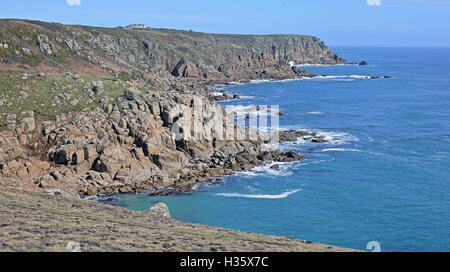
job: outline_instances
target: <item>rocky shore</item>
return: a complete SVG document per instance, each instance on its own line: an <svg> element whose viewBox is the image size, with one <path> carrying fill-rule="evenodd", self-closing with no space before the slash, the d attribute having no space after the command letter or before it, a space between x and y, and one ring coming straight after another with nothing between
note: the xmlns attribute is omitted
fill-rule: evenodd
<svg viewBox="0 0 450 272"><path fill-rule="evenodd" d="M252 80L276 80L316 76L292 64L340 64L347 63L316 37L295 35L223 35L149 28L134 30L73 26L35 21L13 20L0 20L0 192L1 250L64 250L68 241L78 241L85 251L209 251L334 251L347 250L294 239L245 233L178 222L166 217L171 214L161 205L144 214L80 199L80 196L107 195L134 192L148 192L154 195L176 194L190 191L194 185L270 162L291 162L305 159L304 155L293 151L283 152L268 148L269 144L295 141L299 138L317 143L327 142L324 137L307 131L281 131L277 136L237 125L233 114L214 102L241 97L237 94L220 93L210 85L229 82L248 82ZM179 125L188 121L188 127Z"/></svg>
<svg viewBox="0 0 450 272"><path fill-rule="evenodd" d="M208 181L212 178L247 170L270 161L284 162L304 159L303 155L292 152L267 151L259 132L234 124L230 127L226 120L234 120L235 116L213 102L229 98L240 99L238 94L218 93L211 85L218 83L264 79L268 80L316 76L292 65L292 63L312 63L335 64L345 62L315 37L292 35L255 36L247 35L222 35L150 29L136 30L111 29L61 25L34 21L0 20L2 49L2 79L4 89L1 96L3 128L0 132L0 186L39 191L51 188L73 188L83 195L110 194L139 192L170 187L176 192L187 190L196 183ZM280 133L280 142L295 141L298 137L320 143L327 140L314 134L290 131ZM173 139L180 119L189 116L201 128L199 132L187 127L181 139ZM228 134L244 135L244 139L226 138ZM194 101L201 104L201 113L197 115ZM70 72L57 73L65 64ZM21 75L16 71L20 67L28 67ZM248 140L253 132L258 139ZM57 62L58 58L64 58L65 62ZM189 46L184 40L190 40Z"/></svg>
<svg viewBox="0 0 450 272"><path fill-rule="evenodd" d="M62 187L76 188L81 195L108 194L135 192L144 192L150 189L173 186L176 191L187 190L196 183L207 181L211 178L234 173L238 171L246 171L269 161L283 162L301 160L305 157L294 152L266 151L262 141L215 140L211 137L200 140L183 139L175 142L171 133L174 122L181 112L193 111L192 95L167 92L162 93L141 91L136 88L127 88L119 98L120 102L114 105L105 97L100 98L100 106L87 113L79 113L63 118L60 124L53 122L45 122L38 128L29 126L23 122L14 131L21 136L3 138L4 162L2 168L2 185L35 190ZM229 115L222 107L211 102L206 98L199 95L198 99L203 102L203 112L214 114L205 114L198 119L206 135L213 135L215 131L210 121L215 119L214 113L221 112L225 118ZM316 142L326 142L324 138L312 133L297 131L280 132L280 142L294 141L299 137ZM232 129L248 135L249 129L234 125ZM41 157L33 156L33 153L40 153ZM235 119L233 115L227 119ZM27 140L33 139L34 143Z"/></svg>

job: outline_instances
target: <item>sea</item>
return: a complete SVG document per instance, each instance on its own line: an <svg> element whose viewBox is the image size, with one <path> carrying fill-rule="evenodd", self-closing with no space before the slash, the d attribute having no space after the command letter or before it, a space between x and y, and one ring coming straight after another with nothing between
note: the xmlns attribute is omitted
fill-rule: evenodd
<svg viewBox="0 0 450 272"><path fill-rule="evenodd" d="M220 86L228 91L240 94L244 99L219 102L225 106L278 105L283 114L279 119L280 128L313 131L325 136L330 142L319 144L300 140L280 147L284 150L293 150L307 156L307 160L291 163L282 163L279 169L271 169L270 164L245 172L224 177L209 183L196 186L196 191L185 195L157 197L140 194L119 195L99 201L134 210L146 210L156 202L163 201L168 205L173 218L189 222L265 234L294 237L299 239L364 250L399 251L450 251L450 48L403 48L337 47L332 49L349 62L367 61L370 65L305 66L301 68L323 76L316 78L270 82L258 81L246 84L235 84ZM316 152L305 152L311 148Z"/></svg>

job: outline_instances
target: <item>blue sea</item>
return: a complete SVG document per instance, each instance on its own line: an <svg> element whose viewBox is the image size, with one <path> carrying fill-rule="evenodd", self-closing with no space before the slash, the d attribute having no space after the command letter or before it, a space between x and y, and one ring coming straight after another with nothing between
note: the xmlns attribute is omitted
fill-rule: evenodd
<svg viewBox="0 0 450 272"><path fill-rule="evenodd" d="M284 145L283 149L295 150L308 156L306 161L282 164L279 170L273 170L268 167L259 167L253 171L225 177L215 184L200 185L197 192L183 196L151 197L144 194L116 196L116 200L108 203L136 210L145 210L158 201L164 201L169 207L174 218L189 222L253 232L294 237L300 239L365 250L369 241L378 241L382 251L450 251L450 49L440 48L368 48L347 47L333 49L350 62L364 60L368 62L368 66L349 65L341 66L313 66L303 67L308 71L327 76L322 78L277 82L267 82L225 86L228 91L241 94L245 99L222 102L223 105L279 105L284 115L280 117L280 127L284 129L302 129L316 131L332 140L324 145L299 141L295 144ZM365 76L386 76L393 78L369 79ZM305 153L308 148L314 148L317 152Z"/></svg>

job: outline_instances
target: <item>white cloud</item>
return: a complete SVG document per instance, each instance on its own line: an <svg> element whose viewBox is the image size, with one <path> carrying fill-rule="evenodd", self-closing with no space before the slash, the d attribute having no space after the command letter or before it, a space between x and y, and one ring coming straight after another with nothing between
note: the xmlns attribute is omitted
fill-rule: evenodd
<svg viewBox="0 0 450 272"><path fill-rule="evenodd" d="M370 6L381 6L381 0L366 0L367 4Z"/></svg>
<svg viewBox="0 0 450 272"><path fill-rule="evenodd" d="M74 5L79 6L81 5L81 0L66 0L66 3L70 6L76 6Z"/></svg>

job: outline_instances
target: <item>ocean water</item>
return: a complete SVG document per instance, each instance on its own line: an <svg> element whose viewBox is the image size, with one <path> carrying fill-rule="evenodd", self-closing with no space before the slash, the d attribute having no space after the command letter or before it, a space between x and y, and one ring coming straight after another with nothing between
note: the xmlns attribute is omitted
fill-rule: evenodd
<svg viewBox="0 0 450 272"><path fill-rule="evenodd" d="M332 141L326 144L300 142L282 147L302 152L311 147L318 152L306 153L307 161L282 164L278 171L265 166L252 171L222 178L217 183L200 185L197 192L182 196L150 197L144 194L116 196L114 201L105 201L111 204L137 210L145 210L158 201L164 201L169 207L174 218L190 222L254 232L295 237L301 239L366 250L367 242L378 241L382 251L450 251L450 49L416 48L334 48L336 52L349 61L368 60L369 66L315 66L303 67L309 71L328 76L322 78L280 82L272 82L227 86L226 89L243 95L245 99L223 102L222 105L279 105L284 115L280 117L280 127L287 129L308 129L327 135ZM367 79L366 76L385 76L393 76L387 79Z"/></svg>

